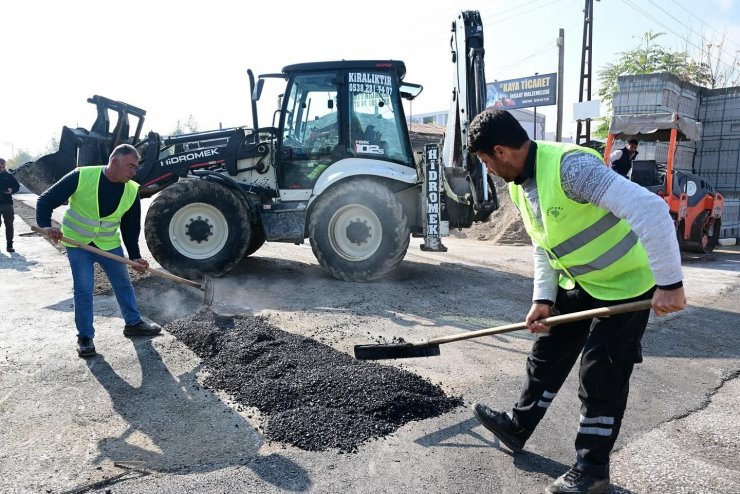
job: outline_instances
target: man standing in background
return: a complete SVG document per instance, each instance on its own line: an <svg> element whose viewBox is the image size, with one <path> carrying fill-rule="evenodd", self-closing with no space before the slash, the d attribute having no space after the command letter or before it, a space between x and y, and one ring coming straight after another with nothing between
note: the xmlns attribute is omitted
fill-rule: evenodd
<svg viewBox="0 0 740 494"><path fill-rule="evenodd" d="M626 178L631 170L633 162L639 154L637 150L638 142L636 139L630 139L627 146L622 149L612 152L609 157L610 166L615 171Z"/></svg>
<svg viewBox="0 0 740 494"><path fill-rule="evenodd" d="M13 245L14 230L13 226L14 218L14 211L12 194L17 193L20 187L19 183L10 173L6 171L6 160L0 157L0 224L5 223L7 251L11 253L15 252Z"/></svg>

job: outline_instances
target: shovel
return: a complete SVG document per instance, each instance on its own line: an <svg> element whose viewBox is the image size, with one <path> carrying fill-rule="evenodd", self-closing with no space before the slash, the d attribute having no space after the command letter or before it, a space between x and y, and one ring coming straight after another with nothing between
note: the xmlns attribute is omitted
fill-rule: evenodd
<svg viewBox="0 0 740 494"><path fill-rule="evenodd" d="M459 341L490 335L501 334L526 329L526 322L512 324L452 335L439 337L413 343L362 345L355 345L354 349L355 357L360 360L372 360L423 357L440 355L439 345ZM544 318L538 321L543 324L549 326L594 318L600 318L647 309L651 308L652 300L643 300L634 302Z"/></svg>
<svg viewBox="0 0 740 494"><path fill-rule="evenodd" d="M204 277L203 283L198 283L172 274L147 267L146 271L152 274L178 283L196 288L203 291L203 305L210 307L213 301L213 287L208 277ZM95 253L121 263L137 268L142 268L140 264L124 257L113 254L90 245L84 244L66 237L62 235L61 241L68 243L87 251ZM49 238L45 229L34 226L30 226L33 231Z"/></svg>

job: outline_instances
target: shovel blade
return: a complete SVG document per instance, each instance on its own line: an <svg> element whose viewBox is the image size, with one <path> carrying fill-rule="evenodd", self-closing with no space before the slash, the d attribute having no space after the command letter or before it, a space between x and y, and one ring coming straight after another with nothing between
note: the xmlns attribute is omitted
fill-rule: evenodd
<svg viewBox="0 0 740 494"><path fill-rule="evenodd" d="M205 276L202 284L201 285L203 292L203 304L207 307L211 307L213 302L214 296L214 289L212 280L207 276Z"/></svg>
<svg viewBox="0 0 740 494"><path fill-rule="evenodd" d="M354 350L355 358L359 360L376 360L423 357L436 356L440 355L440 350L439 345L415 345L411 343L403 344L388 344L366 345L355 345Z"/></svg>

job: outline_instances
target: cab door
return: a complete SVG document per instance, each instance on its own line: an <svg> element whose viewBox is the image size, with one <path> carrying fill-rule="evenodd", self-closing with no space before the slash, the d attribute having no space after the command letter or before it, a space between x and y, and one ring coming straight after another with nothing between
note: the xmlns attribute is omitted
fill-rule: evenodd
<svg viewBox="0 0 740 494"><path fill-rule="evenodd" d="M335 160L340 140L340 125L337 76L335 72L322 72L320 73L297 73L290 82L288 95L284 103L280 124L282 139L279 152L278 175L278 186L281 191L297 190L310 191L319 175ZM297 199L296 194L289 194Z"/></svg>

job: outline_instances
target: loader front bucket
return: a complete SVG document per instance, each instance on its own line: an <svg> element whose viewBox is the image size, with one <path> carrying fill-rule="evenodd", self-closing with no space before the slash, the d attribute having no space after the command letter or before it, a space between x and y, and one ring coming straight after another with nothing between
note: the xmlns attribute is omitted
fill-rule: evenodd
<svg viewBox="0 0 740 494"><path fill-rule="evenodd" d="M123 143L138 144L146 111L125 103L96 95L87 100L96 106L97 116L89 131L83 128L72 129L65 126L63 129L58 151L22 165L13 172L16 179L33 193L41 194L62 177L79 166L106 165L109 154L116 145ZM138 121L133 137L130 135L129 115L136 117ZM110 113L116 115L116 123L111 131Z"/></svg>
<svg viewBox="0 0 740 494"><path fill-rule="evenodd" d="M78 166L103 165L107 163L111 138L79 128L74 130L64 126L57 152L39 158L35 161L28 162L16 168L13 172L16 179L33 193L40 195L58 180Z"/></svg>

